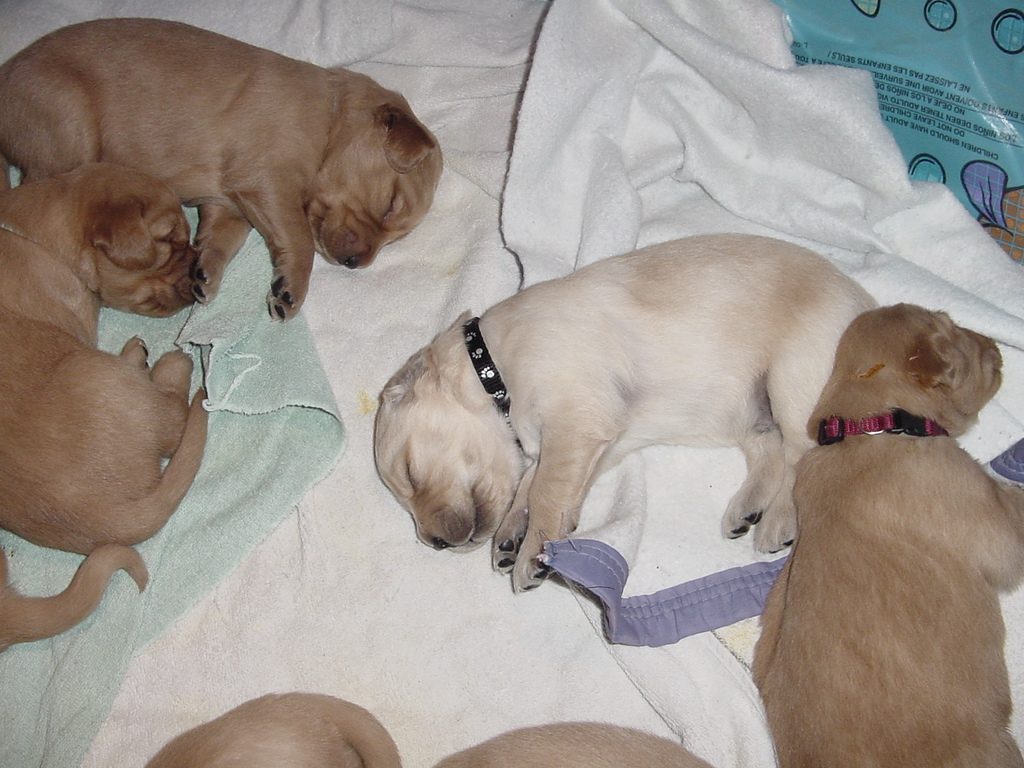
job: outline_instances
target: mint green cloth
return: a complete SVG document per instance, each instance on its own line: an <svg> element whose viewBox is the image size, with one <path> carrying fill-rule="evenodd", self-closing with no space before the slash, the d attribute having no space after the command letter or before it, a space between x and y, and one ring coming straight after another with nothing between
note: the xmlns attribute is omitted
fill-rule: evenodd
<svg viewBox="0 0 1024 768"><path fill-rule="evenodd" d="M204 382L208 392L209 434L202 468L183 504L158 534L137 547L150 572L150 585L141 595L125 572L116 573L101 605L89 619L58 638L14 646L0 656L0 763L3 768L69 768L77 766L109 710L131 657L208 592L283 520L312 484L323 478L341 456L346 432L302 313L285 324L271 320L264 301L272 278L269 257L262 239L254 232L227 271L220 293L208 306L194 306L168 319L146 318L104 309L100 323L100 347L116 353L133 334L144 338L153 360L178 345L195 360L194 389ZM24 594L52 594L65 588L82 557L38 547L0 530L0 543L9 555L12 581Z"/></svg>

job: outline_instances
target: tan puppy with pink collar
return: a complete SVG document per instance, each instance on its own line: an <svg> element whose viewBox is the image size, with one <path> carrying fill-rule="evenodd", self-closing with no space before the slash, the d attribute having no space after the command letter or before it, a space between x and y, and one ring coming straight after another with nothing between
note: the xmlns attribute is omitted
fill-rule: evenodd
<svg viewBox="0 0 1024 768"><path fill-rule="evenodd" d="M798 463L794 494L800 533L782 573L768 596L753 666L776 745L780 768L835 766L882 768L1020 768L1024 763L1008 727L1012 702L1003 651L1004 631L998 593L1018 587L1024 574L1024 490L992 479L956 442L1001 385L1001 357L993 341L955 325L948 316L908 304L868 311L853 322L840 341L832 375L810 420L810 432L823 441Z"/></svg>

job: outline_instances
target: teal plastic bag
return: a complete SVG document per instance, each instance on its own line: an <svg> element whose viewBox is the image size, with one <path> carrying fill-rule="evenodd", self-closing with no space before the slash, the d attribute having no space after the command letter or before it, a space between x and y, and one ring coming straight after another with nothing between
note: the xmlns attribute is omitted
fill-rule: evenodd
<svg viewBox="0 0 1024 768"><path fill-rule="evenodd" d="M799 64L836 64L869 70L873 74L881 113L904 154L911 178L945 183L1016 260L1024 260L1024 58L1024 8L1008 7L1007 0L776 0L788 15L793 37L792 49Z"/></svg>

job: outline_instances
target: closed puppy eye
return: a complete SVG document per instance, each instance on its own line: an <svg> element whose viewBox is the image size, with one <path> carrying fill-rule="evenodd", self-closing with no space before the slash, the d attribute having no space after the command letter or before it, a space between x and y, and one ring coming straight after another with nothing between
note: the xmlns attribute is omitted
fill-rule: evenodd
<svg viewBox="0 0 1024 768"><path fill-rule="evenodd" d="M420 484L414 478L411 465L407 464L405 467L404 477L413 494L417 493Z"/></svg>

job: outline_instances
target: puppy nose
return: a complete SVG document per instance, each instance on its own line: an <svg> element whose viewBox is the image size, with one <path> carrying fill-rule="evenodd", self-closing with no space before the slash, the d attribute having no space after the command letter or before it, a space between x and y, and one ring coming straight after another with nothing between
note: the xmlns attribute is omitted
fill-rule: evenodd
<svg viewBox="0 0 1024 768"><path fill-rule="evenodd" d="M433 537L431 540L431 544L435 549L440 550L448 548L452 545L449 542L439 537Z"/></svg>
<svg viewBox="0 0 1024 768"><path fill-rule="evenodd" d="M355 269L360 267L360 254L350 256L342 261L342 265L350 269Z"/></svg>

